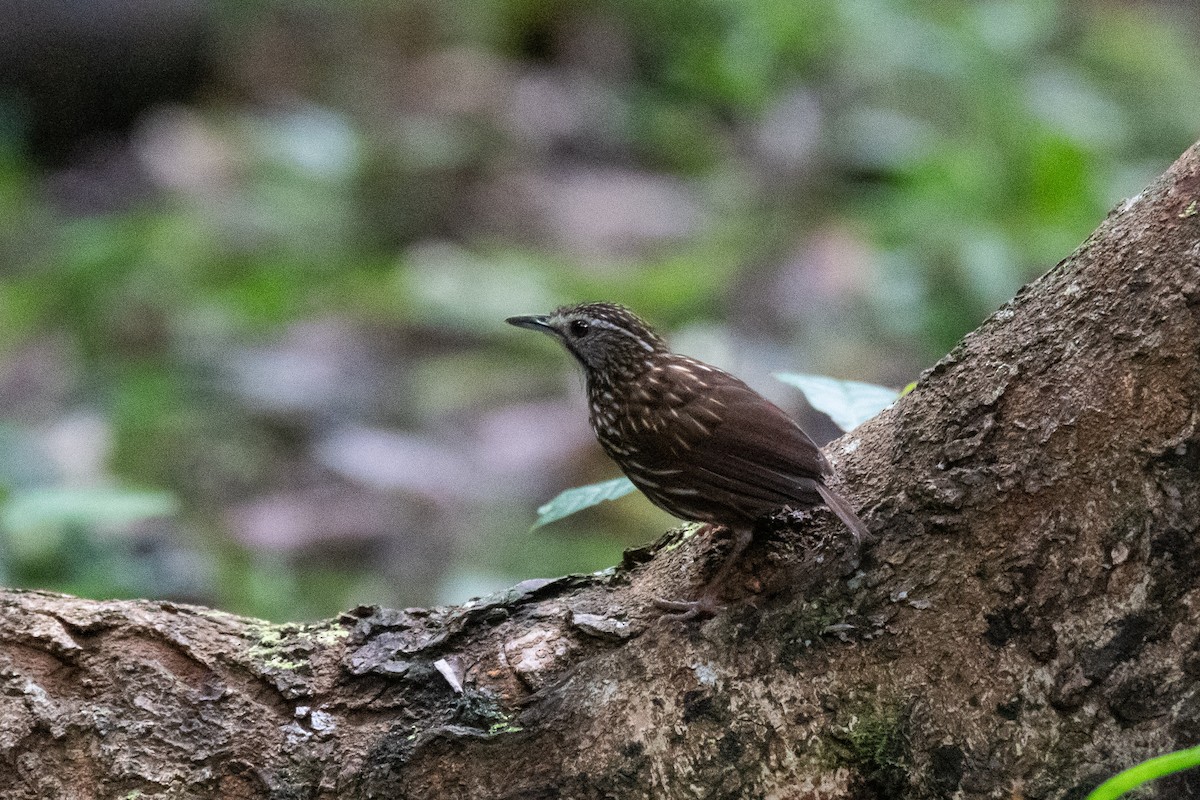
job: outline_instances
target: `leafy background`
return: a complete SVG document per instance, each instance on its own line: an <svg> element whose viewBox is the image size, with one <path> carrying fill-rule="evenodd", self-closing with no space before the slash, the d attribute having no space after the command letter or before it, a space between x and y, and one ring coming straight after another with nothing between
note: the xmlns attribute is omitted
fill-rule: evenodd
<svg viewBox="0 0 1200 800"><path fill-rule="evenodd" d="M771 373L795 370L903 387L1027 281L1069 254L1111 208L1161 172L1200 133L1200 20L1191 4L1022 0L958 3L893 0L688 0L340 2L177 0L14 0L0 10L0 581L101 597L164 596L276 619L313 619L362 602L402 605L452 602L530 577L603 568L671 523L636 494L530 532L536 507L564 488L616 476L589 437L579 375L549 341L503 326L502 318L584 299L625 301L671 334L676 348L731 369L799 416L818 439L838 432Z"/></svg>

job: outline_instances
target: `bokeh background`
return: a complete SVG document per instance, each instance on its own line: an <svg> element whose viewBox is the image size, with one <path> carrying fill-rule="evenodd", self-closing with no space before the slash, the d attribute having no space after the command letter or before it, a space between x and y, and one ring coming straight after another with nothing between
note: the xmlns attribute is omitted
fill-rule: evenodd
<svg viewBox="0 0 1200 800"><path fill-rule="evenodd" d="M564 488L617 475L590 438L578 371L550 341L503 325L503 317L590 298L626 302L670 334L678 349L732 369L800 417L818 439L837 432L770 372L807 371L903 387L1026 282L1069 254L1121 198L1133 196L1200 135L1200 15L1196 4L1085 0L992 0L966 3L893 0L312 0L10 0L0 5L0 582L103 597L144 596L193 601L278 620L314 619L363 602L403 606L457 601L528 578L602 569L671 523L636 494L533 532L534 509Z"/></svg>

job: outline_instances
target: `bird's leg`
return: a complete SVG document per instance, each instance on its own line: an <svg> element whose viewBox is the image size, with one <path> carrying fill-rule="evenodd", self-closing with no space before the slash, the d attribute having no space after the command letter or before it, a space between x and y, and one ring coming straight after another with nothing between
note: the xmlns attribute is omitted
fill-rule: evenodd
<svg viewBox="0 0 1200 800"><path fill-rule="evenodd" d="M662 617L684 621L695 618L706 618L714 616L721 607L720 596L725 582L738 561L753 539L753 529L748 527L730 528L733 539L731 547L714 576L706 582L695 600L686 601L655 598L654 605L661 610L669 612Z"/></svg>

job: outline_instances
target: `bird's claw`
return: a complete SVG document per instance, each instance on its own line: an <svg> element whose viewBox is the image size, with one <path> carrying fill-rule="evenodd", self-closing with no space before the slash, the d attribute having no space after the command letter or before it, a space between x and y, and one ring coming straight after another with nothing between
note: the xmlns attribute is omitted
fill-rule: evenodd
<svg viewBox="0 0 1200 800"><path fill-rule="evenodd" d="M657 598L653 599L653 605L660 610L668 613L661 614L661 618L679 621L686 621L694 619L705 619L713 617L721 607L716 598L709 595L702 595L699 599L687 601Z"/></svg>

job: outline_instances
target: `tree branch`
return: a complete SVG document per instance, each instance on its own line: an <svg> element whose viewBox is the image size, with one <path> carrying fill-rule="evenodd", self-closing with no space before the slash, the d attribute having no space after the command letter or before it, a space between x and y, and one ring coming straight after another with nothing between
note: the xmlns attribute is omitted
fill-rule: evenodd
<svg viewBox="0 0 1200 800"><path fill-rule="evenodd" d="M879 541L857 573L836 521L826 513L777 520L755 539L729 609L700 626L654 619L650 599L699 585L722 543L717 536L676 531L604 574L524 583L503 596L454 608L398 611L365 607L319 625L273 625L173 603L88 601L37 592L0 593L0 797L325 798L1078 797L1113 771L1200 739L1200 567L1196 539L1200 497L1200 144L1143 193L1121 205L1073 255L1029 286L932 368L896 406L832 445L828 452ZM1187 772L1165 790L1183 796Z"/></svg>

